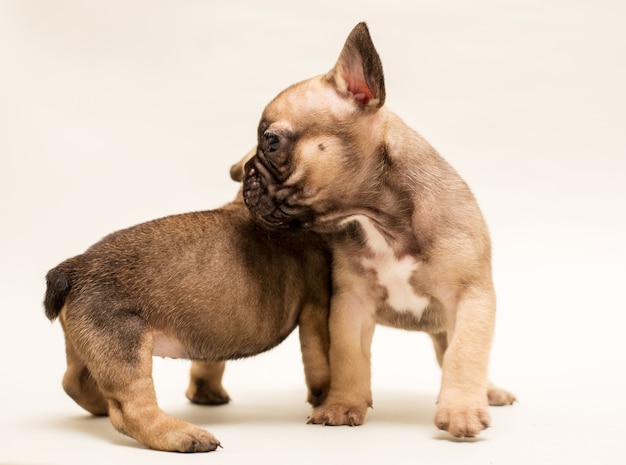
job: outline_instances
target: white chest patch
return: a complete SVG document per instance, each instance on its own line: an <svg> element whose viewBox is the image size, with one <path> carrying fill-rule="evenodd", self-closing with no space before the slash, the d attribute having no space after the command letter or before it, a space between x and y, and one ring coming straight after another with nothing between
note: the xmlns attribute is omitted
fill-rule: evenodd
<svg viewBox="0 0 626 465"><path fill-rule="evenodd" d="M430 303L430 298L416 293L409 281L412 275L419 268L419 262L408 256L398 259L392 249L376 227L365 217L359 216L354 218L360 224L367 239L367 243L374 256L362 259L362 266L375 271L380 285L386 288L388 296L387 303L398 312L407 311L413 313L417 318L421 317L422 313Z"/></svg>

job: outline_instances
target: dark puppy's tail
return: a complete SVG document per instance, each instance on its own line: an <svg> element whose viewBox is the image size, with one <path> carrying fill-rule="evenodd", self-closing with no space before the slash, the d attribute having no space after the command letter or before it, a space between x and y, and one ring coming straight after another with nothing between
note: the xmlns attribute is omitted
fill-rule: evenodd
<svg viewBox="0 0 626 465"><path fill-rule="evenodd" d="M66 261L49 271L46 276L47 287L44 300L45 315L52 321L58 317L72 286L68 270L69 261Z"/></svg>

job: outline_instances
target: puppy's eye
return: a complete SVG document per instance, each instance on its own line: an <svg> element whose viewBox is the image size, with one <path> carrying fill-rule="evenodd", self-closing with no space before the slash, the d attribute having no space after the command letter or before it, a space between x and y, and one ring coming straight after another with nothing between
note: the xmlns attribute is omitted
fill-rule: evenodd
<svg viewBox="0 0 626 465"><path fill-rule="evenodd" d="M273 152L278 150L280 147L280 140L278 136L270 133L265 136L268 149L269 152Z"/></svg>

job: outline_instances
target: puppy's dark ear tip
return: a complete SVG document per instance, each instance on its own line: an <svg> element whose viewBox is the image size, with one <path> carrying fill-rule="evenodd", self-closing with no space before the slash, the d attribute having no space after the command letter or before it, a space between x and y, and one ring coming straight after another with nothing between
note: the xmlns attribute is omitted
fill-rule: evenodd
<svg viewBox="0 0 626 465"><path fill-rule="evenodd" d="M351 39L355 41L371 40L371 36L366 22L362 21L364 22L360 22L354 27L349 35L349 40Z"/></svg>

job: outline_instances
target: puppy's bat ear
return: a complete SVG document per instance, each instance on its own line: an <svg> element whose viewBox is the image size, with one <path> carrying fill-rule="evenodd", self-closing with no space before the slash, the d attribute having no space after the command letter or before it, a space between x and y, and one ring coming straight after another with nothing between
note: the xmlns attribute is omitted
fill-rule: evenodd
<svg viewBox="0 0 626 465"><path fill-rule="evenodd" d="M256 145L252 150L245 155L240 161L230 167L230 173L231 179L237 182L241 182L243 179L244 171L244 167L247 162L254 156L255 156L257 151Z"/></svg>
<svg viewBox="0 0 626 465"><path fill-rule="evenodd" d="M381 61L371 39L366 23L360 22L352 31L346 41L343 49L335 66L325 77L333 83L340 95L355 101L362 109L376 109L382 107L385 101L385 91L383 70Z"/></svg>

